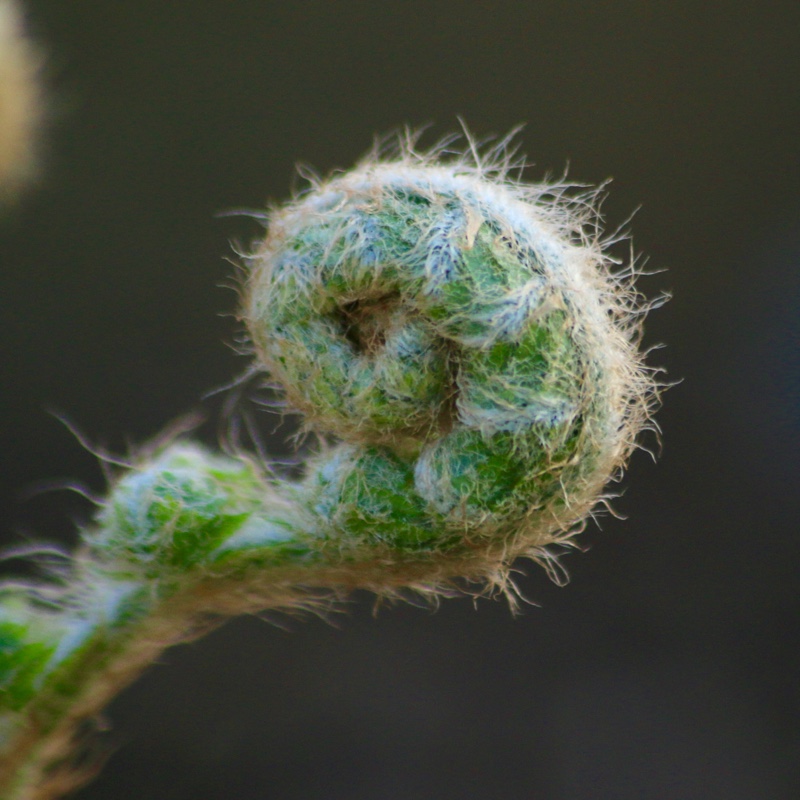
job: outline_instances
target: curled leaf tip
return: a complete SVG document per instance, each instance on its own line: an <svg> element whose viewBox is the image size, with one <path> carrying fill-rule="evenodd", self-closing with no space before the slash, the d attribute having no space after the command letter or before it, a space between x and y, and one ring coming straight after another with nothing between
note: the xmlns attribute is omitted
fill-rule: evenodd
<svg viewBox="0 0 800 800"><path fill-rule="evenodd" d="M309 509L326 537L341 542L375 541L398 550L460 554L488 572L522 554L540 556L548 544L567 539L594 506L608 481L621 470L656 401L655 384L637 349L642 305L631 283L611 270L591 196L568 198L563 185L525 184L513 177L517 165L507 139L483 157L474 146L461 155L451 153L450 140L430 152L418 152L413 137L406 137L389 153L381 146L353 170L316 180L291 203L270 213L266 238L249 258L243 313L258 361L282 389L289 406L305 416L308 427L341 443L311 464L303 486Z"/></svg>

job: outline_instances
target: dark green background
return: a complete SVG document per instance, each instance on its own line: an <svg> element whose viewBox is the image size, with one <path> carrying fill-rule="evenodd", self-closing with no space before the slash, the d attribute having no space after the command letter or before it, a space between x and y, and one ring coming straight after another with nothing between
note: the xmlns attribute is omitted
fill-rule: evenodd
<svg viewBox="0 0 800 800"><path fill-rule="evenodd" d="M465 121L479 137L527 122L521 141L532 162L531 180L565 170L575 182L613 181L604 212L612 229L633 213L634 245L658 274L641 281L650 296L669 290L675 299L648 320L646 345L667 344L649 358L682 383L668 392L660 416L665 447L656 465L639 452L616 505L628 520L606 519L579 540L590 552L568 556L571 585L559 590L529 564L520 587L537 605L514 620L502 603L447 601L435 615L409 606L371 613L371 598L361 597L332 624L289 622L291 634L253 619L236 621L202 642L171 652L111 708L117 754L80 800L263 800L267 798L623 800L771 800L800 797L800 692L798 688L800 371L798 2L446 2L352 2L28 0L29 24L46 55L50 106L41 184L0 221L2 541L35 535L74 541L73 521L89 518L90 504L67 492L22 499L48 479L71 478L101 492L104 481L95 461L45 409L62 411L95 441L117 450L150 437L246 367L230 348L238 334L231 281L230 240L248 243L259 231L253 220L218 213L287 197L298 159L325 171L354 163L378 132L433 122L428 143ZM276 423L245 400L268 439ZM223 399L203 404L218 419Z"/></svg>

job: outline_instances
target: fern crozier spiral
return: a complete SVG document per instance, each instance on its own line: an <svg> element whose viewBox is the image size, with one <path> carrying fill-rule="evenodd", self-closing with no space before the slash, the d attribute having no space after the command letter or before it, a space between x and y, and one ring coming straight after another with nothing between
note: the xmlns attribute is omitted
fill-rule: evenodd
<svg viewBox="0 0 800 800"><path fill-rule="evenodd" d="M525 555L551 565L549 545L568 540L621 469L655 403L655 385L637 349L641 304L627 277L612 273L588 198L564 201L563 187L527 185L509 178L510 159L502 147L488 157L439 158L443 153L418 154L408 142L390 157L374 155L353 170L316 183L292 202L268 215L268 236L248 258L242 311L259 364L324 445L308 462L301 480L290 480L246 453L219 456L196 444L173 440L143 454L115 480L76 553L62 560L46 581L0 581L0 799L49 800L81 784L92 761L81 757L82 735L101 709L163 651L227 616L270 609L308 608L323 596L361 587L388 596L406 588L432 597L463 579L508 592L510 563Z"/></svg>
<svg viewBox="0 0 800 800"><path fill-rule="evenodd" d="M289 406L305 416L308 428L343 442L314 462L303 482L308 504L324 537L339 542L378 541L395 551L459 554L473 558L477 573L490 572L521 554L541 556L543 547L570 534L629 455L652 398L652 385L635 347L637 302L630 287L611 273L598 236L587 231L584 219L549 186L531 186L510 180L502 164L463 158L445 164L407 148L392 160L369 159L352 171L318 183L293 203L269 215L269 235L251 258L243 312L259 361L283 390Z"/></svg>

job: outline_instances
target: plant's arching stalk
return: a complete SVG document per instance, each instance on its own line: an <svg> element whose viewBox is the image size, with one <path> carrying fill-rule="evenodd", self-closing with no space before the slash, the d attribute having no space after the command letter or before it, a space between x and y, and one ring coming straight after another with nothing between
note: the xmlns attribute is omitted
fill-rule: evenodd
<svg viewBox="0 0 800 800"><path fill-rule="evenodd" d="M487 156L448 157L440 151L418 154L411 139L390 155L376 153L352 171L315 183L292 203L269 214L267 239L247 258L242 312L258 362L282 388L289 407L304 414L307 427L335 443L310 460L300 481L282 480L252 458L215 455L196 445L175 441L136 464L115 482L82 547L56 581L45 584L7 584L0 589L0 683L2 687L0 795L4 800L54 797L84 777L75 767L76 736L115 693L132 680L162 649L229 615L309 604L324 590L337 594L360 586L382 595L411 590L434 596L463 580L507 591L509 565L520 555L548 563L550 545L567 542L625 463L656 399L655 386L636 349L641 303L629 283L613 275L602 247L590 198L564 199L563 187L522 184L510 178L511 158L505 145Z"/></svg>

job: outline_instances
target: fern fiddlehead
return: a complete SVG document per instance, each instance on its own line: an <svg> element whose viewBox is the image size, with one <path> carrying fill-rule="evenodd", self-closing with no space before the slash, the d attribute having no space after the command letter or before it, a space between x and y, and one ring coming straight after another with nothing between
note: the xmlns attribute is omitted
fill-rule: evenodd
<svg viewBox="0 0 800 800"><path fill-rule="evenodd" d="M371 157L354 170L319 182L287 206L270 213L267 239L248 257L242 312L259 364L282 389L288 406L305 415L307 428L333 441L310 460L300 481L284 480L250 458L217 455L189 442L172 442L121 475L66 571L48 584L7 583L0 588L0 754L0 798L53 798L80 779L73 754L78 730L164 648L193 634L209 620L243 612L302 606L315 590L343 591L359 587L386 594L405 588L433 594L460 579L503 587L511 561L520 556L547 559L547 547L571 536L627 458L652 406L653 384L635 347L637 298L630 286L612 275L597 236L553 188L509 181L502 159L440 159L405 146L390 159Z"/></svg>

